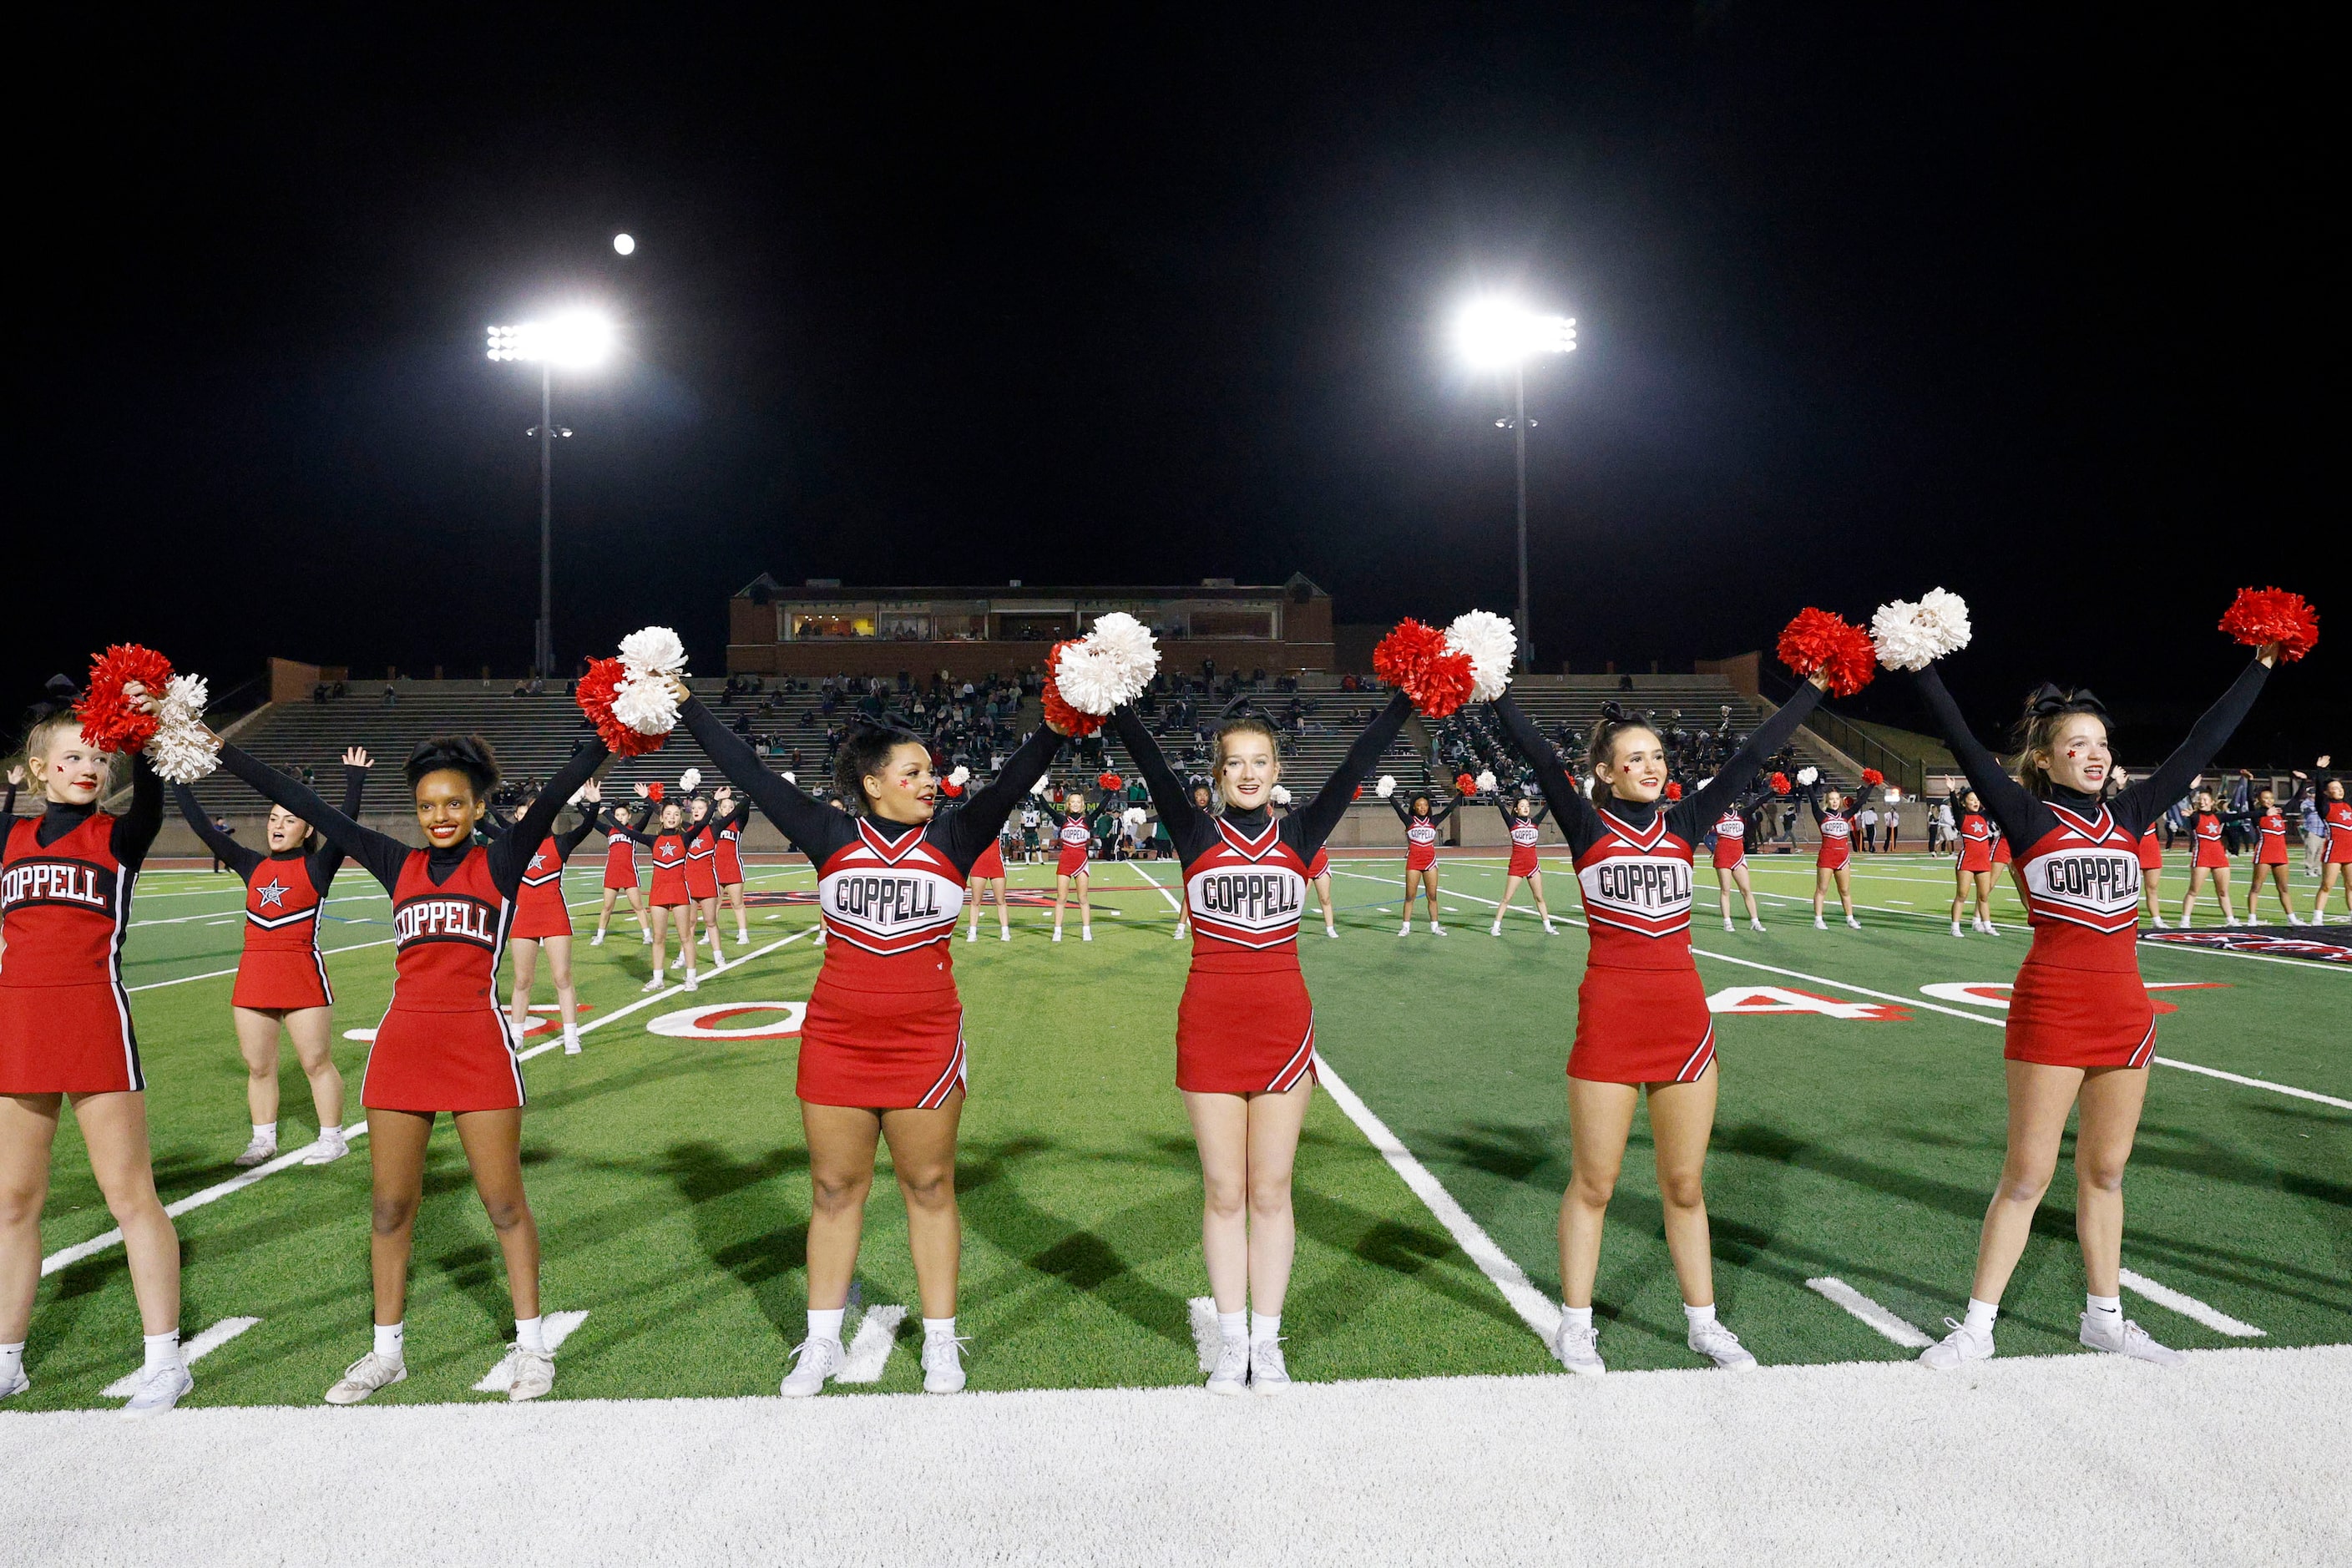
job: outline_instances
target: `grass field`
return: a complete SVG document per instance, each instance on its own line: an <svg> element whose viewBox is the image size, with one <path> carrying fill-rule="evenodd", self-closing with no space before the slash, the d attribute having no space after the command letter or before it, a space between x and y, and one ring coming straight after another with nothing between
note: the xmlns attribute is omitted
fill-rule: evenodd
<svg viewBox="0 0 2352 1568"><path fill-rule="evenodd" d="M1999 993L2026 947L2022 931L1955 942L1941 922L1948 864L1905 855L1857 867L1865 930L1811 928L1809 864L1758 862L1769 932L1722 932L1703 868L1699 970L1718 1005L1722 1099L1709 1182L1721 1312L1768 1364L1897 1359L1913 1352L1807 1282L1832 1279L1927 1332L1959 1304L2003 1137ZM1486 933L1502 861L1466 856L1444 865L1451 935L1396 937L1396 859L1336 861L1343 940L1302 940L1333 1092L1318 1094L1298 1163L1299 1266L1286 1315L1294 1376L1308 1380L1540 1372L1552 1364L1536 1331L1558 1292L1554 1225L1568 1163L1562 1076L1586 941L1516 913L1499 941ZM805 866L753 867L752 943L696 993L641 996L646 961L625 918L605 948L578 947L587 1050L533 1057L524 1155L544 1241L546 1310L584 1314L562 1348L557 1398L771 1394L801 1325L806 1187L790 1036L700 1040L653 1027L689 1008L762 1035L789 1022L817 969ZM955 945L972 1062L961 1164L967 1246L961 1311L975 1388L1147 1386L1197 1379L1191 1303L1200 1294L1197 1167L1172 1078L1172 1023L1187 949L1171 940L1172 865L1104 866L1095 942L1046 943L1046 910L1015 908L1015 942ZM2128 1189L2132 1312L2162 1340L2190 1348L2351 1341L2352 975L2345 967L2144 946L2145 976L2161 987L2160 1057L2231 1076L2158 1068ZM226 997L240 938L239 890L229 877L157 870L142 880L127 963L147 1066L157 1174L168 1203L211 1194L182 1215L187 1333L257 1319L199 1361L194 1405L310 1403L367 1342L365 1142L337 1165L284 1168L217 1195L247 1132ZM89 1408L136 1362L138 1325L120 1249L75 1135L60 1137L28 1363L36 1386L12 1408ZM428 1173L408 1318L409 1379L375 1404L474 1400L511 1326L496 1247L446 1126ZM1690 1365L1640 1125L1603 1247L1598 1313L1612 1368ZM341 1034L372 1025L390 994L387 904L363 875L343 874L327 929L352 1125L364 1046ZM2081 1289L2064 1169L2006 1305L2003 1353L2071 1352ZM885 1179L871 1207L858 1290L868 1307L912 1304L901 1207ZM310 1137L309 1093L288 1052L281 1148ZM919 1381L904 1338L867 1387L905 1392ZM598 872L583 866L569 882L584 934ZM1566 863L1546 859L1557 909L1575 911ZM1016 868L1016 886L1050 885L1049 868Z"/></svg>

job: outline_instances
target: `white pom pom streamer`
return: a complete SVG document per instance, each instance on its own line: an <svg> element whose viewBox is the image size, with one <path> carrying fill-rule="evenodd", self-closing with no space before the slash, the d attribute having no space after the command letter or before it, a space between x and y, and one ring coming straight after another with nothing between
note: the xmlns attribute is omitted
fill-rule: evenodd
<svg viewBox="0 0 2352 1568"><path fill-rule="evenodd" d="M641 734L667 735L676 728L678 719L678 704L666 679L656 677L641 677L632 671L615 688L613 704L614 716L622 723Z"/></svg>
<svg viewBox="0 0 2352 1568"><path fill-rule="evenodd" d="M646 626L622 638L618 657L632 674L656 676L682 676L686 667L686 652L677 635L670 627Z"/></svg>
<svg viewBox="0 0 2352 1568"><path fill-rule="evenodd" d="M1277 784L1269 792L1274 804L1286 806L1289 805L1292 797L1286 787Z"/></svg>
<svg viewBox="0 0 2352 1568"><path fill-rule="evenodd" d="M1895 669L1916 670L1968 645L1972 634L1968 607L1962 597L1937 587L1916 602L1896 600L1880 607L1873 616L1870 632L1881 663Z"/></svg>
<svg viewBox="0 0 2352 1568"><path fill-rule="evenodd" d="M1147 814L1141 806L1130 806L1122 813L1123 818L1129 826L1143 826L1147 820Z"/></svg>
<svg viewBox="0 0 2352 1568"><path fill-rule="evenodd" d="M968 783L971 777L971 772L968 766L960 764L954 768L949 777L948 783L961 789Z"/></svg>
<svg viewBox="0 0 2352 1568"><path fill-rule="evenodd" d="M1820 776L1817 769L1811 766L1807 766L1801 769L1796 776L1796 782L1801 787L1809 787L1817 782Z"/></svg>
<svg viewBox="0 0 2352 1568"><path fill-rule="evenodd" d="M1040 796L1045 795L1048 787L1048 782L1045 777L1041 777L1031 785L1030 793L1034 795Z"/></svg>
<svg viewBox="0 0 2352 1568"><path fill-rule="evenodd" d="M1384 799L1391 797L1394 793L1397 782L1392 774L1381 774L1376 783L1376 794L1378 797Z"/></svg>
<svg viewBox="0 0 2352 1568"><path fill-rule="evenodd" d="M1449 647L1468 657L1472 666L1472 700L1489 701L1503 693L1511 680L1517 648L1516 629L1507 618L1482 610L1470 610L1454 619L1446 633Z"/></svg>
<svg viewBox="0 0 2352 1568"><path fill-rule="evenodd" d="M1159 668L1159 653L1150 632L1132 616L1120 611L1098 616L1086 637L1063 650L1055 666L1055 681L1062 698L1078 711L1100 717L1139 697Z"/></svg>
<svg viewBox="0 0 2352 1568"><path fill-rule="evenodd" d="M1496 793L1497 786L1496 775L1489 770L1483 770L1475 777L1474 784L1476 794L1486 795Z"/></svg>
<svg viewBox="0 0 2352 1568"><path fill-rule="evenodd" d="M679 787L684 794L691 795L698 789L703 778L698 767L689 767L680 775Z"/></svg>
<svg viewBox="0 0 2352 1568"><path fill-rule="evenodd" d="M159 696L158 728L144 748L150 764L161 777L176 784L192 784L216 770L219 741L204 727L203 716L209 700L206 683L200 675L174 675Z"/></svg>
<svg viewBox="0 0 2352 1568"><path fill-rule="evenodd" d="M797 783L796 774L793 772L787 771L781 774L782 778L788 783Z"/></svg>

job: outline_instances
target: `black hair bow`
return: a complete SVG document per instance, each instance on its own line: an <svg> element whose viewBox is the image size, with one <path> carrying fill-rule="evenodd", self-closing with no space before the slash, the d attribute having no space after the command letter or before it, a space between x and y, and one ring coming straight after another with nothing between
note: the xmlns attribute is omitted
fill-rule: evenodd
<svg viewBox="0 0 2352 1568"><path fill-rule="evenodd" d="M1628 715L1621 705L1612 700L1603 701L1601 707L1601 712L1603 719L1611 723L1621 723L1628 721Z"/></svg>
<svg viewBox="0 0 2352 1568"><path fill-rule="evenodd" d="M2088 689L2063 689L2053 683L2045 682L2028 699L2028 711L2035 717L2044 717L2070 710L2090 710L2105 718L2107 711L2105 704Z"/></svg>

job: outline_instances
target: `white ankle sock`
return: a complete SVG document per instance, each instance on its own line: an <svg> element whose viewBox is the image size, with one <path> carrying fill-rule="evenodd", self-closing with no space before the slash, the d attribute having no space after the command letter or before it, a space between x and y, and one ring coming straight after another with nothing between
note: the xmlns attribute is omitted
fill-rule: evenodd
<svg viewBox="0 0 2352 1568"><path fill-rule="evenodd" d="M1563 1320L1569 1325L1580 1330L1589 1330L1592 1328L1592 1307L1589 1305L1580 1308L1563 1306Z"/></svg>
<svg viewBox="0 0 2352 1568"><path fill-rule="evenodd" d="M845 1309L819 1310L810 1309L806 1311L807 1339L840 1341Z"/></svg>
<svg viewBox="0 0 2352 1568"><path fill-rule="evenodd" d="M1716 1307L1712 1302L1702 1306L1695 1306L1685 1303L1683 1308L1685 1316L1687 1328L1694 1331L1700 1327L1716 1321Z"/></svg>
<svg viewBox="0 0 2352 1568"><path fill-rule="evenodd" d="M181 1360L180 1331L175 1329L165 1333L143 1336L144 1351L144 1370L151 1373L161 1368L179 1363Z"/></svg>
<svg viewBox="0 0 2352 1568"><path fill-rule="evenodd" d="M544 1334L544 1318L542 1314L527 1320L517 1318L515 1342L519 1349L545 1352L547 1348Z"/></svg>
<svg viewBox="0 0 2352 1568"><path fill-rule="evenodd" d="M1246 1332L1247 1313L1242 1310L1231 1312L1219 1311L1216 1315L1221 1337L1229 1340L1244 1338Z"/></svg>
<svg viewBox="0 0 2352 1568"><path fill-rule="evenodd" d="M11 1385L21 1372L26 1346L25 1342L0 1345L0 1386Z"/></svg>
<svg viewBox="0 0 2352 1568"><path fill-rule="evenodd" d="M278 1124L275 1121L266 1123L252 1123L254 1140L274 1143L277 1137Z"/></svg>
<svg viewBox="0 0 2352 1568"><path fill-rule="evenodd" d="M1964 1327L1974 1332L1990 1335L1999 1309L1997 1303L1988 1302L1972 1298L1968 1302L1964 1316Z"/></svg>
<svg viewBox="0 0 2352 1568"><path fill-rule="evenodd" d="M1276 1340L1280 1337L1280 1314L1268 1315L1252 1311L1249 1315L1249 1337L1252 1344Z"/></svg>
<svg viewBox="0 0 2352 1568"><path fill-rule="evenodd" d="M389 1325L373 1324L373 1352L379 1358L396 1363L404 1361L404 1321Z"/></svg>
<svg viewBox="0 0 2352 1568"><path fill-rule="evenodd" d="M2104 1327L2110 1326L2116 1321L2120 1321L2122 1316L2120 1297L2102 1297L2086 1293L2086 1303L2090 1315Z"/></svg>
<svg viewBox="0 0 2352 1568"><path fill-rule="evenodd" d="M926 1342L940 1339L952 1340L955 1336L956 1317L951 1316L942 1319L921 1319Z"/></svg>

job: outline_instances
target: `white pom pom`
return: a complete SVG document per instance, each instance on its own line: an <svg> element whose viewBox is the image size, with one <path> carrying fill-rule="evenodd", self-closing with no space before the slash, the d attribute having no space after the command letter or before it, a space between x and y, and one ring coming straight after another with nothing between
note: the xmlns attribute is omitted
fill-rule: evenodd
<svg viewBox="0 0 2352 1568"><path fill-rule="evenodd" d="M787 771L781 774L782 778L789 783L797 783L795 773Z"/></svg>
<svg viewBox="0 0 2352 1568"><path fill-rule="evenodd" d="M668 627L648 626L622 638L618 657L632 674L656 675L679 675L685 670L686 652L677 635Z"/></svg>
<svg viewBox="0 0 2352 1568"><path fill-rule="evenodd" d="M948 782L960 789L968 783L971 773L967 765L957 765L949 776Z"/></svg>
<svg viewBox="0 0 2352 1568"><path fill-rule="evenodd" d="M1392 795L1396 787L1396 781L1393 775L1383 774L1379 777L1376 785L1376 795L1385 800Z"/></svg>
<svg viewBox="0 0 2352 1568"><path fill-rule="evenodd" d="M1502 694L1510 683L1517 649L1516 629L1507 618L1482 610L1471 610L1456 617L1446 631L1446 641L1451 648L1469 657L1472 667L1472 700L1488 701Z"/></svg>
<svg viewBox="0 0 2352 1568"><path fill-rule="evenodd" d="M1817 769L1810 765L1801 769L1796 776L1796 782L1801 787L1809 787L1818 781L1820 776Z"/></svg>
<svg viewBox="0 0 2352 1568"><path fill-rule="evenodd" d="M1151 632L1133 616L1124 612L1111 612L1097 617L1080 645L1088 650L1089 678L1100 683L1100 695L1108 696L1112 708L1131 702L1140 696L1159 669L1160 655ZM1065 687L1063 695L1076 706L1081 706ZM1110 707L1098 710L1108 714Z"/></svg>
<svg viewBox="0 0 2352 1568"><path fill-rule="evenodd" d="M158 729L143 749L150 764L158 775L172 783L191 784L216 770L219 742L203 725L203 715L209 701L206 682L200 675L175 674L158 695Z"/></svg>
<svg viewBox="0 0 2352 1568"><path fill-rule="evenodd" d="M682 792L688 795L695 793L698 788L703 778L698 767L689 767L680 775L679 787Z"/></svg>
<svg viewBox="0 0 2352 1568"><path fill-rule="evenodd" d="M614 692L613 713L619 721L644 735L667 735L677 726L678 704L666 679L632 674L624 678Z"/></svg>
<svg viewBox="0 0 2352 1568"><path fill-rule="evenodd" d="M1045 777L1041 777L1031 785L1030 793L1034 795L1042 796L1046 793L1048 786L1048 782Z"/></svg>
<svg viewBox="0 0 2352 1568"><path fill-rule="evenodd" d="M1960 596L1937 587L1916 602L1896 600L1880 607L1873 616L1871 633L1881 663L1890 668L1914 671L1968 645L1972 634L1967 605Z"/></svg>
<svg viewBox="0 0 2352 1568"><path fill-rule="evenodd" d="M1494 794L1498 784L1496 776L1490 770L1482 770L1475 778L1474 783L1475 791L1480 794Z"/></svg>
<svg viewBox="0 0 2352 1568"><path fill-rule="evenodd" d="M1141 826L1147 820L1147 814L1141 806L1129 806L1122 815L1125 821L1132 826Z"/></svg>
<svg viewBox="0 0 2352 1568"><path fill-rule="evenodd" d="M1289 805L1291 799L1290 792L1284 786L1277 784L1269 792L1274 804L1281 805Z"/></svg>

